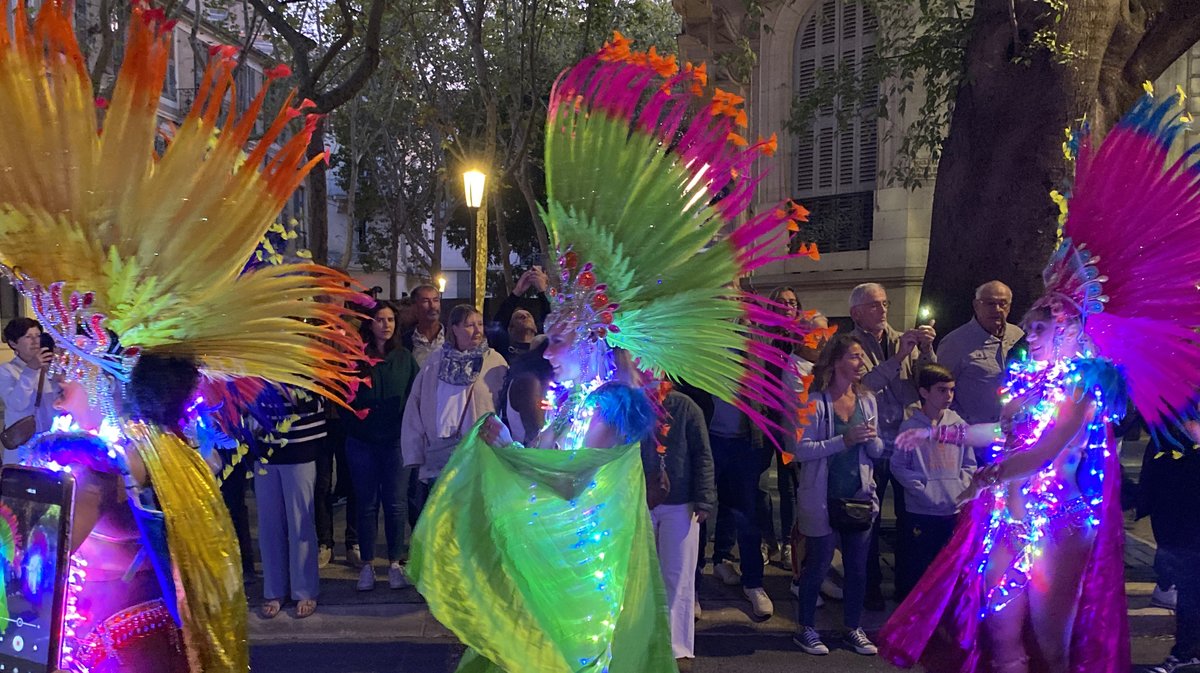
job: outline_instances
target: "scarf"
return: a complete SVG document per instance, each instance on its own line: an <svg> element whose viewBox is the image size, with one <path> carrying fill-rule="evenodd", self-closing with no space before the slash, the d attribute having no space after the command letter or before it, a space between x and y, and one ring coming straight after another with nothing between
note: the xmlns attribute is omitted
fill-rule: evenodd
<svg viewBox="0 0 1200 673"><path fill-rule="evenodd" d="M438 379L443 382L453 385L464 386L472 384L478 377L482 369L485 355L490 349L486 342L476 348L464 351L457 350L448 341L443 348L443 356L439 364Z"/></svg>

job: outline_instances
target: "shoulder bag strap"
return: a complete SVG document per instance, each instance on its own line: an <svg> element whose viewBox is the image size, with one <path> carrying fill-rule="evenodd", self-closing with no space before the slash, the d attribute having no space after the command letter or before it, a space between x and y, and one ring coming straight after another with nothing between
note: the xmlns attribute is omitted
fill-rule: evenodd
<svg viewBox="0 0 1200 673"><path fill-rule="evenodd" d="M38 386L35 401L35 409L41 406L41 404L43 397L43 392L46 373L46 367L42 367L40 370Z"/></svg>

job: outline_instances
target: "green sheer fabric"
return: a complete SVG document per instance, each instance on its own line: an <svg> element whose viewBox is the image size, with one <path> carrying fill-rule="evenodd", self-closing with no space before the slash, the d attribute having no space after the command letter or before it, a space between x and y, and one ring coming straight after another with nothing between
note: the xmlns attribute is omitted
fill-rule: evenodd
<svg viewBox="0 0 1200 673"><path fill-rule="evenodd" d="M414 532L408 572L436 618L470 648L458 669L459 673L604 673L675 673L676 667L672 653L664 590L650 526L639 445L562 452L511 446L495 449L478 439L479 423L457 448L436 484Z"/></svg>

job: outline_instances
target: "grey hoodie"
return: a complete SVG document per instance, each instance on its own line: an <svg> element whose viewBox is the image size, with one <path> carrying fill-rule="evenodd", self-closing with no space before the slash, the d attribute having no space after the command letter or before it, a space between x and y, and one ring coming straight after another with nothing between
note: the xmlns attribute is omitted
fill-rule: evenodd
<svg viewBox="0 0 1200 673"><path fill-rule="evenodd" d="M908 512L921 515L944 516L954 515L956 510L955 500L969 485L977 467L976 459L972 448L945 444L936 444L909 451L896 450L891 459L892 475L905 490L905 505ZM912 406L911 416L899 427L902 432L911 429L960 424L965 423L957 413L949 409L944 412L940 421L936 424L917 406Z"/></svg>

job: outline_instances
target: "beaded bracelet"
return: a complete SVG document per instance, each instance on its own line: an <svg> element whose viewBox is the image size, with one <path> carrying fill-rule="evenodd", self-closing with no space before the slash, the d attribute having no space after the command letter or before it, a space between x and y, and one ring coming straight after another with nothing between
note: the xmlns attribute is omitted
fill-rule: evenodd
<svg viewBox="0 0 1200 673"><path fill-rule="evenodd" d="M960 446L964 444L966 436L967 428L966 424L950 425L936 426L933 430L932 434L934 439L939 443L944 443L958 445Z"/></svg>

